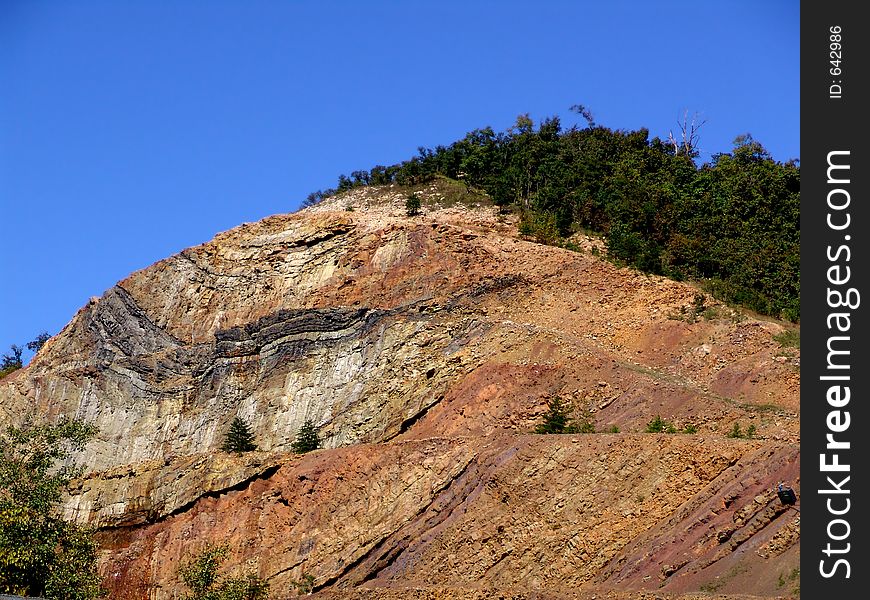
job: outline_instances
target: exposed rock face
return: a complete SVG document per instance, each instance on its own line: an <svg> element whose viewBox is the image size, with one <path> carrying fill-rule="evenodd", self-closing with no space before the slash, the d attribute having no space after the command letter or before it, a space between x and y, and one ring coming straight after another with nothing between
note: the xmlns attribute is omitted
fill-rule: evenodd
<svg viewBox="0 0 870 600"><path fill-rule="evenodd" d="M18 421L27 416L77 415L95 423L101 432L81 457L92 471L70 495L66 515L101 527L105 580L116 598L169 598L180 589L175 573L180 562L207 542L231 542L234 569L252 568L269 580L279 597L295 594L293 583L310 574L323 598L476 598L480 597L619 598L628 590L656 590L689 598L697 591L782 596L779 576L798 566L799 522L796 511L781 506L772 490L780 480L799 485L799 353L781 348L772 338L783 326L769 320L739 319L723 306L705 319L687 315L697 289L616 267L594 256L525 242L492 208L437 208L438 186L421 192L429 208L422 217L406 218L398 191L363 189L305 211L242 226L130 276L81 310L26 368L0 381L0 421ZM557 393L593 419L599 431L616 426L617 434L550 436L528 435ZM230 421L238 414L252 424L260 451L233 457L218 451ZM304 420L313 420L327 448L301 458L287 452ZM698 433L674 435L642 433L655 414ZM757 429L753 441L726 438L733 423Z"/></svg>
<svg viewBox="0 0 870 600"><path fill-rule="evenodd" d="M270 477L254 479L243 489L204 499L181 514L111 538L113 552L106 563L118 598L134 586L140 596L167 586L184 555L221 529L220 539L233 543L233 563L256 569L271 582L278 596L292 593L292 582L313 574L316 586L348 590L360 585L373 588L404 586L467 589L483 583L499 589L540 589L564 593L586 584L611 588L695 590L728 570L720 568L739 551L745 554L743 572L756 577L770 567L757 555L794 517L765 482L794 478L798 471L796 444L774 450L769 443L746 441L738 443L676 435L606 434L578 436L494 436L482 443L478 438L437 438L344 448L286 461ZM797 559L795 548L789 547L791 563Z"/></svg>

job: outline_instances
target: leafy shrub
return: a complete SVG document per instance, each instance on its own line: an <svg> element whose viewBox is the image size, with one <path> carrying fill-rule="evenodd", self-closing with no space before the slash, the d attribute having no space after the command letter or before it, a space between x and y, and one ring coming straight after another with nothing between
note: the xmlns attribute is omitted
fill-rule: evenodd
<svg viewBox="0 0 870 600"><path fill-rule="evenodd" d="M684 321L690 323L695 323L701 318L708 320L713 320L719 318L723 315L723 311L716 307L707 305L705 295L701 293L696 293L691 304L680 306L678 312L672 312L667 315L668 319Z"/></svg>
<svg viewBox="0 0 870 600"><path fill-rule="evenodd" d="M218 571L221 565L226 558L229 550L228 546L207 546L204 550L181 566L178 573L180 578L191 591L191 595L183 596L184 600L265 600L268 596L269 584L251 572L239 578L218 577Z"/></svg>
<svg viewBox="0 0 870 600"><path fill-rule="evenodd" d="M407 217L415 216L420 214L421 205L421 201L419 197L416 193L412 193L407 197L405 205Z"/></svg>
<svg viewBox="0 0 870 600"><path fill-rule="evenodd" d="M10 427L0 437L0 592L67 600L90 600L104 595L97 570L97 546L92 536L92 530L61 519L58 515L62 494L72 479L82 474L82 469L68 462L71 452L83 449L96 432L96 428L82 421L63 418L55 424L38 425L28 424L22 428Z"/></svg>
<svg viewBox="0 0 870 600"><path fill-rule="evenodd" d="M583 253L583 248L579 245L569 240L562 240L561 247L572 252Z"/></svg>
<svg viewBox="0 0 870 600"><path fill-rule="evenodd" d="M661 248L654 240L648 239L640 232L633 231L626 225L622 223L616 223L609 230L606 239L606 245L609 257L619 260L640 270L657 274L663 273L661 262Z"/></svg>
<svg viewBox="0 0 870 600"><path fill-rule="evenodd" d="M292 581L291 585L297 589L300 593L305 594L311 594L314 590L314 579L313 575L307 573L303 573L301 580L295 581L297 580Z"/></svg>
<svg viewBox="0 0 870 600"><path fill-rule="evenodd" d="M590 418L586 417L582 419L575 421L569 425L565 432L566 433L596 433L594 422Z"/></svg>
<svg viewBox="0 0 870 600"><path fill-rule="evenodd" d="M522 215L519 224L519 234L532 238L539 243L553 245L560 243L561 237L554 217L545 213L540 213L533 211L525 211Z"/></svg>

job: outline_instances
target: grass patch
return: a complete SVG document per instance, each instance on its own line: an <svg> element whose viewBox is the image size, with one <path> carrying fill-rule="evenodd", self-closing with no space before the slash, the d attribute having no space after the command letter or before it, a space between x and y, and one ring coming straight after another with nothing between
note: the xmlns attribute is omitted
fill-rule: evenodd
<svg viewBox="0 0 870 600"><path fill-rule="evenodd" d="M416 186L412 190L427 196L431 193L428 189L434 185L436 193L441 195L440 199L427 201L446 208L453 207L458 205L470 208L481 206L491 206L492 202L488 195L483 191L475 187L470 186L464 182L441 175L436 175L432 181Z"/></svg>
<svg viewBox="0 0 870 600"><path fill-rule="evenodd" d="M725 581L717 580L702 584L700 587L700 591L708 593L714 593L718 591L725 583Z"/></svg>
<svg viewBox="0 0 870 600"><path fill-rule="evenodd" d="M720 589L730 580L740 574L748 572L749 568L746 564L740 563L733 567L726 573L712 581L701 585L700 587L700 591L710 593L716 592Z"/></svg>
<svg viewBox="0 0 870 600"><path fill-rule="evenodd" d="M791 593L798 596L800 595L800 567L795 567L789 574L780 573L778 576L777 588L780 589L784 588L787 584L793 584L791 588Z"/></svg>
<svg viewBox="0 0 870 600"><path fill-rule="evenodd" d="M742 402L732 399L726 399L728 400L739 408L748 412L755 413L762 415L773 413L779 416L786 416L790 414L786 410L779 406L771 403L759 404L758 405L746 402Z"/></svg>
<svg viewBox="0 0 870 600"><path fill-rule="evenodd" d="M782 332L773 336L773 339L783 348L795 348L800 349L800 329L787 329Z"/></svg>
<svg viewBox="0 0 870 600"><path fill-rule="evenodd" d="M385 203L384 194L391 196L398 193L404 198L402 207L407 209L404 203L408 196L416 194L421 202L421 209L449 208L461 206L469 209L493 206L493 202L485 192L464 182L441 175L437 175L423 182L411 185L404 185L396 183L381 185L359 186L334 194L340 199L349 192L366 200L363 206L381 206ZM349 203L345 203L345 210Z"/></svg>

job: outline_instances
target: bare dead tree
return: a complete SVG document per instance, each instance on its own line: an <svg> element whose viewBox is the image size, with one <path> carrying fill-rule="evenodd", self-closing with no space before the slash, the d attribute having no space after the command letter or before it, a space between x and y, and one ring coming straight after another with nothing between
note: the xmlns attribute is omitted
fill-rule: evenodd
<svg viewBox="0 0 870 600"><path fill-rule="evenodd" d="M589 128L594 128L596 124L595 123L593 115L589 108L581 104L575 104L568 109L578 114L585 119L587 123Z"/></svg>
<svg viewBox="0 0 870 600"><path fill-rule="evenodd" d="M678 155L682 153L692 158L698 155L699 129L706 123L706 119L701 120L698 112L694 113L690 121L688 115L688 110L685 110L680 120L679 118L677 124L679 128L680 140L676 138L672 130L669 133L669 142L674 146L675 152Z"/></svg>

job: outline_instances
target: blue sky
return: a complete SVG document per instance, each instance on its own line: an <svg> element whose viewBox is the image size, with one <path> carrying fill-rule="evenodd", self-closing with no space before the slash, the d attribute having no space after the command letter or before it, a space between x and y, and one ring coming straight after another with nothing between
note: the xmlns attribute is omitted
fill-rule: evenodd
<svg viewBox="0 0 870 600"><path fill-rule="evenodd" d="M452 2L206 1L82 1L1 0L0 13L0 352L33 339L42 329L56 334L82 305L134 271L246 221L295 210L310 191L334 186L339 174L409 158L419 146L445 145L478 127L508 128L522 112L537 119L558 114L566 125L577 121L567 107L579 103L590 107L598 123L616 129L649 128L652 135L666 136L683 111L697 112L707 121L700 133L703 155L729 151L736 135L749 132L780 161L799 157L799 2L741 1Z"/></svg>

